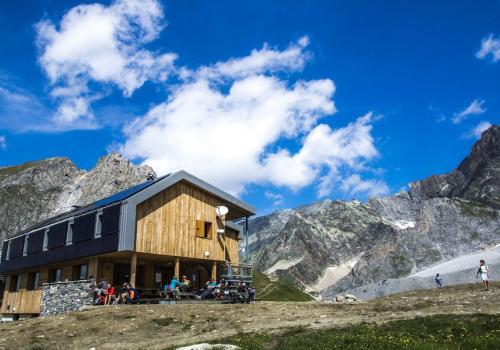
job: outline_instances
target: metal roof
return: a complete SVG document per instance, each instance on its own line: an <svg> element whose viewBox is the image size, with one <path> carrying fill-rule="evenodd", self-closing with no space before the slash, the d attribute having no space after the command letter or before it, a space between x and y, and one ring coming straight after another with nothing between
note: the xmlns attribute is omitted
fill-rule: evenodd
<svg viewBox="0 0 500 350"><path fill-rule="evenodd" d="M168 177L171 174L169 174L150 181L146 181L104 198L92 203L63 213L45 220L36 224L21 232L20 234L33 231L56 223L72 217L80 216L85 214L124 200L143 190L156 182Z"/></svg>
<svg viewBox="0 0 500 350"><path fill-rule="evenodd" d="M120 202L129 202L133 203L133 213L130 213L130 219L135 220L135 206L139 203L182 180L187 181L243 209L250 215L255 215L256 211L255 208L247 204L235 197L182 170L175 173L168 174L153 180L149 180L104 198L92 203L69 211L50 218L34 225L16 235L9 238L13 238L29 232L37 230L71 218L80 216L110 205ZM129 223L133 225L135 232L135 225L131 222Z"/></svg>

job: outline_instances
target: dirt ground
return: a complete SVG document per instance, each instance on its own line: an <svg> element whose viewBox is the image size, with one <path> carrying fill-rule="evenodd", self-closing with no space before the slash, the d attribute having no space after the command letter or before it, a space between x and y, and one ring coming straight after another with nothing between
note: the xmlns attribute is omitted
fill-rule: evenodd
<svg viewBox="0 0 500 350"><path fill-rule="evenodd" d="M500 281L491 285L492 291L482 292L480 284L466 285L398 294L367 302L348 304L321 302L259 302L248 305L231 305L200 303L196 304L158 305L126 305L91 308L83 311L69 314L0 324L0 349L163 349L178 345L187 345L233 335L244 332L279 332L291 327L330 328L366 322L382 322L438 314L482 313L493 314L500 314Z"/></svg>

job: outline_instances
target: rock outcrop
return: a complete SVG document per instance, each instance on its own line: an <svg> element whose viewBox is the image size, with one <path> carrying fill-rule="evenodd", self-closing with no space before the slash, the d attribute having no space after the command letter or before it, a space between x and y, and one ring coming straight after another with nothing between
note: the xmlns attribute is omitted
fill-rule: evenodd
<svg viewBox="0 0 500 350"><path fill-rule="evenodd" d="M79 169L67 158L52 158L44 160L25 163L19 166L5 167L0 168L0 229L0 241L40 221L71 209L74 205L85 205L139 183L145 181L149 173L155 173L149 166L137 166L117 153L112 153L100 159L95 168L87 172Z"/></svg>
<svg viewBox="0 0 500 350"><path fill-rule="evenodd" d="M403 191L395 195L381 198L374 197L365 203L327 200L291 210L281 211L250 221L249 252L256 267L269 275L284 278L309 291L321 292L323 297L331 298L340 293L380 281L408 276L439 262L445 261L471 252L492 247L500 242L500 126L494 126L483 133L482 137L473 147L471 152L454 171L448 174L434 176L411 184L409 192Z"/></svg>

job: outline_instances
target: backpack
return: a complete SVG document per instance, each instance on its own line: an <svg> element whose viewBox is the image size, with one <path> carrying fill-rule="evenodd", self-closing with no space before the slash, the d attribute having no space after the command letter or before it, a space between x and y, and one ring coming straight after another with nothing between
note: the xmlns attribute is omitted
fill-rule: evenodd
<svg viewBox="0 0 500 350"><path fill-rule="evenodd" d="M135 288L130 288L129 291L129 293L131 300L134 300L138 299L137 290L136 292Z"/></svg>

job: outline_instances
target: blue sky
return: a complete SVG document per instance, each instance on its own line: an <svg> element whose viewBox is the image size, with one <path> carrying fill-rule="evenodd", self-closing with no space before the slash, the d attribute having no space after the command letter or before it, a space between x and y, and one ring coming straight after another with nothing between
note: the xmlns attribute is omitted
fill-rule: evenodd
<svg viewBox="0 0 500 350"><path fill-rule="evenodd" d="M184 168L253 203L261 214L281 207L292 207L326 197L351 199L396 192L412 181L453 169L469 151L481 129L500 122L500 2L496 1L306 1L125 1L85 2L44 0L20 6L14 2L0 3L0 167L53 156L67 156L83 169L92 168L99 157L115 149L138 163L145 162L161 173Z"/></svg>

